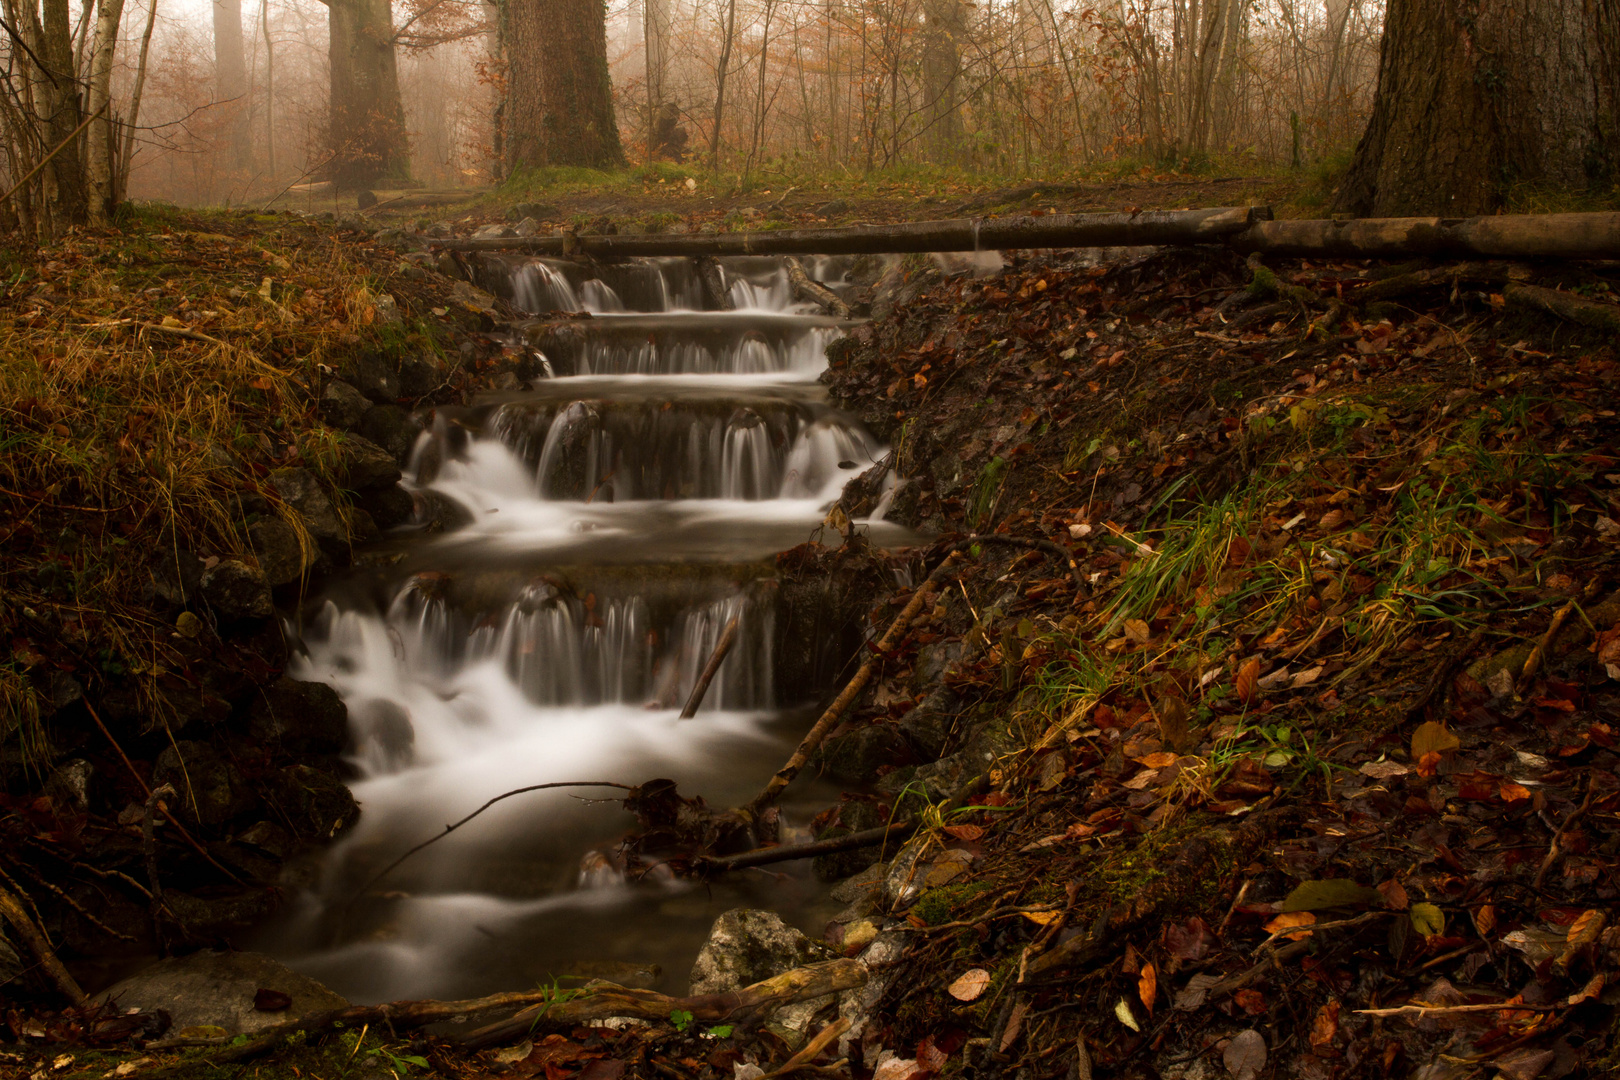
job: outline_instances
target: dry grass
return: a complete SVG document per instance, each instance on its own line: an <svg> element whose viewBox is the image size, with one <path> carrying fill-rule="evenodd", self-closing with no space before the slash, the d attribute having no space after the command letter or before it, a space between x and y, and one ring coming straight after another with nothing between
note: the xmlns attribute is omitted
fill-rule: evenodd
<svg viewBox="0 0 1620 1080"><path fill-rule="evenodd" d="M168 552L250 558L244 532L254 513L273 512L298 522L264 480L272 468L298 465L334 481L339 461L337 433L320 426L312 407L324 374L351 350L400 347L408 335L380 324L367 300L393 260L286 218L257 222L148 214L125 222L123 232L73 236L5 270L6 294L0 301L0 595L0 630L12 645L0 668L0 740L21 739L24 760L37 760L43 750L38 691L46 667L69 665L82 682L87 659L107 675L136 674L157 720L156 677L174 666L169 625L158 625L140 601L154 562Z"/></svg>

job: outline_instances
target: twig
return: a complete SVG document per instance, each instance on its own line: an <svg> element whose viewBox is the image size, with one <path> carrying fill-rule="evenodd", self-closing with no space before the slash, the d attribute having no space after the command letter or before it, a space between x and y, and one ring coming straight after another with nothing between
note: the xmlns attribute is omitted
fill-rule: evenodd
<svg viewBox="0 0 1620 1080"><path fill-rule="evenodd" d="M1444 1006L1414 1005L1377 1009L1362 1009L1354 1010L1357 1014L1379 1017L1406 1016L1417 1018L1440 1015L1498 1011L1521 1011L1548 1012L1561 1008L1563 1004L1536 1004L1517 1002L1512 1003L1504 1002Z"/></svg>
<svg viewBox="0 0 1620 1080"><path fill-rule="evenodd" d="M848 1030L853 1022L847 1017L840 1017L825 1028L814 1037L802 1048L779 1067L763 1074L760 1080L774 1080L779 1077L785 1076L806 1066L828 1045Z"/></svg>
<svg viewBox="0 0 1620 1080"><path fill-rule="evenodd" d="M612 782L556 782L518 788L504 793L489 800L476 810L454 823L445 826L443 832L410 848L362 886L350 900L351 904L411 856L444 838L469 822L499 802L517 795L541 790L583 787L609 787L624 790L634 790L631 786Z"/></svg>
<svg viewBox="0 0 1620 1080"><path fill-rule="evenodd" d="M337 155L338 151L334 149L325 159L307 169L277 193L261 207L260 213L264 213L289 190L311 174L332 161Z"/></svg>
<svg viewBox="0 0 1620 1080"><path fill-rule="evenodd" d="M10 891L0 886L0 914L13 928L59 990L76 1003L86 1001L86 995L56 956L40 930L17 899Z"/></svg>
<svg viewBox="0 0 1620 1080"><path fill-rule="evenodd" d="M742 613L740 608L727 623L714 650L696 681L690 694L680 714L680 719L689 719L694 716L710 684L722 663L734 645Z"/></svg>
<svg viewBox="0 0 1620 1080"><path fill-rule="evenodd" d="M1453 679L1457 670L1482 642L1487 632L1487 625L1483 623L1472 631L1460 650L1444 661L1434 673L1423 693L1405 712L1405 719L1410 720L1422 715L1436 698L1442 695Z"/></svg>
<svg viewBox="0 0 1620 1080"><path fill-rule="evenodd" d="M167 809L162 799L178 797L176 791L170 784L164 784L149 793L145 804L142 825L143 852L150 890L149 895L149 908L155 942L161 952L166 951L163 939L160 914L163 903L162 889L158 873L154 832L154 812L160 808Z"/></svg>
<svg viewBox="0 0 1620 1080"><path fill-rule="evenodd" d="M1521 693L1527 688L1568 617L1576 609L1576 600L1572 598L1556 611L1546 631L1527 657L1516 681L1515 691Z"/></svg>
<svg viewBox="0 0 1620 1080"><path fill-rule="evenodd" d="M879 662L896 646L939 582L960 558L960 552L953 550L916 590L908 604L895 619L850 681L824 712L783 767L775 773L765 787L746 808L750 816L757 819L761 812L775 801L798 774L841 717L869 682Z"/></svg>
<svg viewBox="0 0 1620 1080"><path fill-rule="evenodd" d="M977 543L999 544L1041 551L1051 555L1066 565L1079 595L1085 595L1087 591L1085 580L1072 553L1050 540L1017 537L994 533L973 535L957 542L954 546L961 548Z"/></svg>
<svg viewBox="0 0 1620 1080"><path fill-rule="evenodd" d="M1592 804L1595 792L1594 788L1589 782L1587 793L1583 801L1566 819L1554 835L1550 846L1533 882L1533 888L1538 891L1542 888L1545 878L1562 858L1564 854L1562 838L1579 819L1585 814Z"/></svg>
<svg viewBox="0 0 1620 1080"><path fill-rule="evenodd" d="M812 279L797 258L788 255L784 260L787 276L795 294L818 305L837 317L848 318L851 313L847 304L831 290L821 283Z"/></svg>
<svg viewBox="0 0 1620 1080"><path fill-rule="evenodd" d="M8 191L0 198L0 202L9 203L12 197L64 149L75 142L79 135L106 110L108 104L104 103L101 107L85 119L78 127L43 158Z"/></svg>

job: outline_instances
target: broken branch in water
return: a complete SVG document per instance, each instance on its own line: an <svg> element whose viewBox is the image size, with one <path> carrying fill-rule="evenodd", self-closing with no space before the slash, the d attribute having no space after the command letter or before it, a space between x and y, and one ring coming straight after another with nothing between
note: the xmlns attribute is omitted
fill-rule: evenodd
<svg viewBox="0 0 1620 1080"><path fill-rule="evenodd" d="M18 899L7 889L0 887L0 917L10 925L60 992L76 1003L85 1002L86 996L75 980L58 959L45 936Z"/></svg>
<svg viewBox="0 0 1620 1080"><path fill-rule="evenodd" d="M442 839L480 815L497 803L520 794L551 789L585 787L607 787L630 791L634 790L632 786L611 782L557 782L528 786L506 792L489 800L476 810L454 823L446 825L442 832L410 848L372 878L355 893L350 903L364 894L411 856Z"/></svg>
<svg viewBox="0 0 1620 1080"><path fill-rule="evenodd" d="M709 686L722 663L735 643L742 613L740 609L728 621L714 650L696 681L680 715L680 719L689 719L694 716Z"/></svg>
<svg viewBox="0 0 1620 1080"><path fill-rule="evenodd" d="M847 319L851 314L849 306L829 288L811 278L798 259L788 255L784 260L787 276L795 294L801 299L818 304L830 314Z"/></svg>

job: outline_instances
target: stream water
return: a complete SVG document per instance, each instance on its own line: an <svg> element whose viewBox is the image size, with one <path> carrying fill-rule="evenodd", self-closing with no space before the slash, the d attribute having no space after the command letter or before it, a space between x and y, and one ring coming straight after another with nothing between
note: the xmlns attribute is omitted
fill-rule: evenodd
<svg viewBox="0 0 1620 1080"><path fill-rule="evenodd" d="M844 483L884 453L853 419L830 406L816 380L840 323L794 305L783 269L774 259L738 259L722 263L736 311L702 312L699 279L687 260L642 260L599 269L536 260L512 267L511 296L528 312L592 312L564 328L516 330L544 343L546 377L458 412L441 409L416 449L405 483L423 499L451 500L459 509L459 527L404 543L399 562L343 581L307 615L292 676L330 682L349 705L361 822L327 853L288 916L269 932L271 951L355 1001L460 996L527 987L570 976L601 976L685 991L687 970L715 915L734 906L771 906L814 931L832 906L804 867L731 876L710 885L621 880L610 851L631 824L612 789L538 792L507 800L366 889L367 880L403 852L506 790L555 781L639 782L662 776L722 807L746 800L779 765L810 721L817 687L784 690L774 645L786 628L774 591L754 583L771 575L771 555L810 538ZM741 612L739 638L692 721L677 712L728 619ZM783 809L785 822L801 826L836 794L809 786ZM904 539L878 519L873 539ZM841 268L823 263L817 276L837 282Z"/></svg>

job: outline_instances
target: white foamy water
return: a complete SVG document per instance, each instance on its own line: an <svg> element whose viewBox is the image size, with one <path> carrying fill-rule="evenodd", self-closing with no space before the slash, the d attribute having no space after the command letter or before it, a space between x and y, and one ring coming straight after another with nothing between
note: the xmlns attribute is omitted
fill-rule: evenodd
<svg viewBox="0 0 1620 1080"><path fill-rule="evenodd" d="M763 260L741 260L726 273L739 313L697 313L697 278L683 260L647 260L614 268L615 280L584 277L578 267L537 259L513 273L512 294L528 311L591 310L602 317L579 321L575 356L550 360L575 374L482 404L453 423L440 416L420 442L406 486L459 507L466 522L415 547L410 570L331 599L309 616L292 676L329 682L349 705L360 824L328 853L277 939L278 952L356 1000L479 993L531 984L581 958L688 964L714 915L766 888L778 906L815 889L799 878L740 878L697 892L677 884L626 883L613 868L612 847L631 823L614 801L613 789L537 792L510 798L372 885L368 880L402 852L506 791L549 782L602 780L630 784L665 776L719 806L742 802L781 763L805 719L777 694L775 646L781 616L771 589L748 584L756 562L812 537L846 483L887 452L811 384L838 325L792 310L785 274ZM740 633L693 720L681 721L677 712L732 617ZM684 993L684 971L673 969L669 988Z"/></svg>

